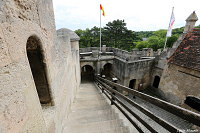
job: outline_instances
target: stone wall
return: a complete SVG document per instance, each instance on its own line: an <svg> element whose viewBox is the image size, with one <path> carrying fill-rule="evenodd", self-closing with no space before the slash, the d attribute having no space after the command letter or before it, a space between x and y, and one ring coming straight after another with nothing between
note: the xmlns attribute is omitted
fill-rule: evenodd
<svg viewBox="0 0 200 133"><path fill-rule="evenodd" d="M113 64L113 60L102 60L100 61L82 61L80 62L80 66L81 68L87 65L91 66L95 72L95 74L100 74L100 73L103 69L105 65L109 63L112 64Z"/></svg>
<svg viewBox="0 0 200 133"><path fill-rule="evenodd" d="M105 45L104 46L106 50L104 51L109 52L113 52L115 56L120 58L126 60L132 61L140 59L142 57L153 57L157 55L158 55L158 51L156 52L155 52L151 49L150 48L146 48L141 51L137 50L133 50L130 52L116 48L109 47L105 47ZM99 48L97 47L88 47L86 48L80 48L80 53L83 53L92 52L92 50L99 50Z"/></svg>
<svg viewBox="0 0 200 133"><path fill-rule="evenodd" d="M79 62L78 42L75 42L75 48L71 48L70 37L66 36L58 36L58 41L56 41L56 34L53 8L52 0L2 0L0 2L0 122L0 132L5 133L32 132L37 133L54 132L60 132L63 124L62 122L69 109L70 104L73 100L74 93L75 93L79 86L80 78L79 73L80 69ZM43 61L46 67L46 75L50 90L49 90L52 100L50 105L41 106L32 74L27 56L26 46L28 38L32 36L40 42L40 46L42 49L42 53L44 57Z"/></svg>
<svg viewBox="0 0 200 133"><path fill-rule="evenodd" d="M108 61L101 61L101 63L97 61L92 61L93 56L90 56L90 60L84 61L84 58L86 58L88 52L92 52L95 48L96 47L92 47L88 48L81 48L80 51L81 55L83 58L81 61L81 67L85 66L83 65L88 65L92 66L97 73L98 74L102 71L103 67L106 63L111 63L112 65L112 72L111 72L114 77L118 78L118 83L119 83L128 87L129 83L132 79L136 79L136 88L134 89L138 89L139 84L142 84L144 89L151 85L151 77L154 59L155 58L151 56L157 55L157 53L152 51L152 49L144 49L143 51L135 50L134 50L130 52L123 50L118 49L116 48L106 47L106 52L112 52L114 53L114 57ZM109 59L109 55L102 54L101 59L105 59L104 55L105 56ZM162 63L160 59L157 60ZM88 55L93 54L91 53ZM87 54L82 54L85 53Z"/></svg>
<svg viewBox="0 0 200 133"><path fill-rule="evenodd" d="M129 82L133 79L136 79L136 88L134 89L138 89L138 85L141 84L143 84L143 89L147 88L150 84L150 77L153 63L154 59L150 59L138 60L130 62L125 62L122 60L118 59L114 59L113 64L113 73L118 79L118 83L119 83L128 87L129 86Z"/></svg>
<svg viewBox="0 0 200 133"><path fill-rule="evenodd" d="M55 120L56 128L55 132L61 132L62 128L64 124L63 122L64 118L68 115L71 103L72 103L77 89L79 88L80 82L80 70L79 51L79 46L78 42L70 42L70 37L66 35L59 35L58 33L57 43L56 45L58 50L57 53L59 53L59 57L57 58L56 65L57 65L55 75L55 87L57 88L55 97L56 105Z"/></svg>
<svg viewBox="0 0 200 133"><path fill-rule="evenodd" d="M200 87L199 89L200 83L200 72L185 68L170 64L165 70L161 79L160 85L159 89L161 90L161 94L166 98L166 100L172 103L179 105L183 104L186 97L186 96L191 95L198 97L200 97Z"/></svg>
<svg viewBox="0 0 200 133"><path fill-rule="evenodd" d="M118 83L124 85L125 75L125 71L127 68L127 64L122 61L123 60L114 59L113 62L113 73L116 78L118 78Z"/></svg>

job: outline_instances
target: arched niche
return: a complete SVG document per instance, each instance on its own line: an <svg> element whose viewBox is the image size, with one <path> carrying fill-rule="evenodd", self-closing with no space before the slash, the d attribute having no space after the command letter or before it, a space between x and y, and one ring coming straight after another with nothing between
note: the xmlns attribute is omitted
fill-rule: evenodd
<svg viewBox="0 0 200 133"><path fill-rule="evenodd" d="M41 104L45 104L52 105L52 99L49 85L47 77L47 68L45 63L44 62L44 55L41 45L42 47L41 42L39 38L35 36L32 36L28 38L26 47L27 55L28 59L32 74L34 80L35 86L37 90L38 96Z"/></svg>

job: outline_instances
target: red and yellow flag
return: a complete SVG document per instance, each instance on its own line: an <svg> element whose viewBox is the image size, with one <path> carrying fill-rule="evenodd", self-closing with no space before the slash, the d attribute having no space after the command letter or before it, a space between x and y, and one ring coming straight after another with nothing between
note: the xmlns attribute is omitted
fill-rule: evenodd
<svg viewBox="0 0 200 133"><path fill-rule="evenodd" d="M100 3L100 10L102 10L102 15L105 16L105 13L104 8Z"/></svg>

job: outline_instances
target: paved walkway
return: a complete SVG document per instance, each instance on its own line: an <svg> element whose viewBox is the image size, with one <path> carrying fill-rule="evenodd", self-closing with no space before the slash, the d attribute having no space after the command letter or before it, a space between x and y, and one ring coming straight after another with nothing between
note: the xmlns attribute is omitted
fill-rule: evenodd
<svg viewBox="0 0 200 133"><path fill-rule="evenodd" d="M82 83L79 90L78 90L74 103L72 104L71 111L68 118L65 123L65 127L63 131L63 133L129 133L129 129L123 125L123 124L122 120L120 120L117 113L112 109L111 105L107 102L105 98L94 84L95 83Z"/></svg>
<svg viewBox="0 0 200 133"><path fill-rule="evenodd" d="M124 126L123 122L120 118L119 120L119 115L115 112L113 108L110 104L106 98L99 90L95 85L94 83L86 82L81 84L80 88L77 93L76 97L73 104L72 103L71 111L68 117L65 121L65 127L63 131L63 133L127 133L131 132L132 133L137 133L136 129L132 130L132 128ZM156 115L160 117L179 128L179 129L186 130L191 128L192 124L191 124L176 116L168 112L137 97L135 99L131 99L133 100ZM129 104L125 101L121 99L126 105L127 105L137 114L144 120L154 128L157 132L162 133L168 133L168 131L162 127L157 123L144 114L134 107ZM149 131L139 122L133 117L132 118L142 129L145 133L149 133Z"/></svg>

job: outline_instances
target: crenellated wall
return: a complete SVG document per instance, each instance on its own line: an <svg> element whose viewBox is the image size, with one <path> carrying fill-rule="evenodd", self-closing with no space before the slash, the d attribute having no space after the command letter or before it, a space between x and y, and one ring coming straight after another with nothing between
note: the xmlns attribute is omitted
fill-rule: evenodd
<svg viewBox="0 0 200 133"><path fill-rule="evenodd" d="M115 56L125 60L132 61L140 59L142 57L153 57L158 55L159 51L154 52L151 48L145 48L141 51L137 50L132 50L131 52L125 51L127 50L122 50L117 48L107 47L104 44L105 48L105 51L108 52L113 52ZM85 53L92 52L92 50L99 50L99 48L97 47L88 47L86 48L80 48L80 53ZM101 52L104 53L103 51ZM103 49L103 47L101 48Z"/></svg>

